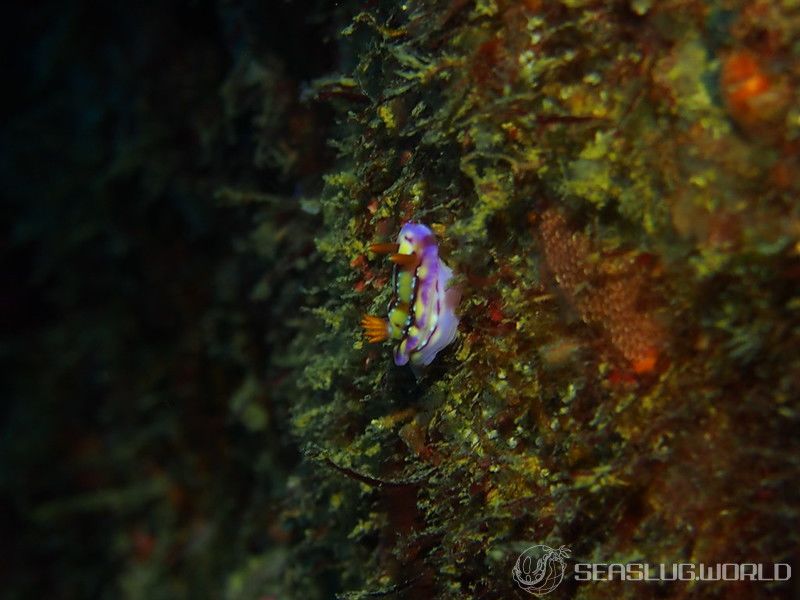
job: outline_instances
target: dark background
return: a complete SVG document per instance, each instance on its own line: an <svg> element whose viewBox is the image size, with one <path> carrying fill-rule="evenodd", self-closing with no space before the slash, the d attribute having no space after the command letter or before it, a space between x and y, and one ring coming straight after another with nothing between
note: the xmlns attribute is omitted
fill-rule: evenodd
<svg viewBox="0 0 800 600"><path fill-rule="evenodd" d="M289 199L300 187L313 188L325 159L323 138L328 117L323 109L296 108L303 83L331 69L338 58L328 33L338 10L311 2L76 2L23 2L4 10L3 57L5 78L0 148L3 187L0 286L3 386L0 444L0 568L4 597L81 598L146 594L148 580L165 597L217 596L231 568L249 551L277 540L242 527L241 508L261 497L266 511L276 486L297 459L293 444L256 411L249 429L231 411L229 400L249 379L262 377L274 349L267 338L271 318L266 298L250 298L266 266L242 241L254 226L253 210L220 201L218 191L236 185ZM258 159L269 146L305 148L300 160L289 166ZM244 56L268 66L271 87L240 75ZM259 129L253 120L272 111L276 119ZM283 122L300 123L290 132Z"/></svg>

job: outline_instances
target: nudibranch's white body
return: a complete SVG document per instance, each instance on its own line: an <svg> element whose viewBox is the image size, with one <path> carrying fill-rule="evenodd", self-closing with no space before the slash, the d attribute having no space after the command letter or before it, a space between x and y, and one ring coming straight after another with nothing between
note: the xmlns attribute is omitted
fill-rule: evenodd
<svg viewBox="0 0 800 600"><path fill-rule="evenodd" d="M397 365L428 366L438 353L455 339L458 323L455 309L460 298L460 292L454 288L448 289L452 275L451 269L440 259L434 234L426 225L408 222L400 231L396 244L374 245L372 251L393 253L390 258L395 264L392 281L393 295L388 308L388 321L367 315L362 322L370 341L375 342L390 339L397 341L394 351L394 360Z"/></svg>

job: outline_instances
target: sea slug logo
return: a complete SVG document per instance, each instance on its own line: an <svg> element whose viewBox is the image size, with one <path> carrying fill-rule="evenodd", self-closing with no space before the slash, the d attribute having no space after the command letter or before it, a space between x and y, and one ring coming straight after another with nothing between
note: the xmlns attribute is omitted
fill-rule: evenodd
<svg viewBox="0 0 800 600"><path fill-rule="evenodd" d="M635 583L666 582L746 581L787 582L792 578L792 566L788 563L671 563L652 564L643 562L609 563L591 563L575 562L570 575L575 582L585 582L602 583L616 580ZM557 549L541 544L529 547L518 557L512 571L513 580L527 593L540 597L552 592L563 580L566 572L566 561L570 558L571 550L565 545Z"/></svg>
<svg viewBox="0 0 800 600"><path fill-rule="evenodd" d="M523 590L538 597L545 595L555 589L562 581L566 568L565 559L569 557L570 552L569 548L565 546L555 549L545 545L535 545L526 549L518 558L512 572L513 579Z"/></svg>

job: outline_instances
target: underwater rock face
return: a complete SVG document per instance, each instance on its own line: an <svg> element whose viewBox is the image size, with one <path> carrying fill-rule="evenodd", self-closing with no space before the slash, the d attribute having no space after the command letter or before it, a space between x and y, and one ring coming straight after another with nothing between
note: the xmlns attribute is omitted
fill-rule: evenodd
<svg viewBox="0 0 800 600"><path fill-rule="evenodd" d="M11 597L223 598L514 598L536 591L539 576L555 587L550 598L785 598L796 596L797 575L790 581L580 582L559 570L587 557L604 563L797 563L800 556L800 12L796 0L345 0L341 2L149 2L140 12L106 7L109 27L78 28L85 15L107 14L88 2L61 3L61 13L33 10L25 30L47 27L48 37L36 52L10 52L31 78L10 143L14 159L5 174L23 199L15 203L18 225L8 237L12 315L23 315L41 291L49 321L4 343L18 397L2 433L4 511L27 524L26 536L7 534ZM389 241L396 278L370 242ZM39 181L26 189L16 171L25 162ZM66 77L47 71L75 60L77 68ZM393 362L386 347L365 342L385 339L398 346ZM425 255L425 287L412 283ZM462 293L457 311L447 294Z"/></svg>
<svg viewBox="0 0 800 600"><path fill-rule="evenodd" d="M320 311L335 358L306 353L305 379L315 393L293 402L296 438L321 445L335 473L316 472L332 494L351 498L344 505L362 516L318 543L323 548L346 536L369 568L353 572L351 590L442 598L507 597L520 592L508 576L521 549L534 544L571 548L573 556L640 557L652 562L786 561L800 551L796 514L800 499L790 483L800 467L800 446L791 432L798 422L797 282L800 230L798 143L800 131L799 19L787 2L511 2L408 2L400 12L382 1L355 16L342 41L357 61L350 78L318 81L317 97L335 98L346 124L342 157L319 199L326 230L316 246L328 262L331 298ZM358 338L357 314L381 311L394 290L367 253L366 240L388 238L405 220L421 218L435 230L463 289L457 349L440 355L422 379L411 383ZM644 591L633 584L594 585L565 580L558 590L567 596L638 598ZM744 583L754 598L787 593L787 584ZM703 582L700 594L722 597L730 591L723 582ZM369 500L358 499L366 474L371 478ZM691 594L690 584L674 583L674 594ZM346 513L334 508L320 523Z"/></svg>

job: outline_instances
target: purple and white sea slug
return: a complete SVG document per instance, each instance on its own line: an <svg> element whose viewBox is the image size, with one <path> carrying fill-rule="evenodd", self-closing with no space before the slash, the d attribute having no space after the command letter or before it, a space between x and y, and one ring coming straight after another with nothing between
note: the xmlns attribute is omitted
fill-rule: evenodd
<svg viewBox="0 0 800 600"><path fill-rule="evenodd" d="M401 366L410 363L413 367L428 366L440 351L455 339L459 319L454 312L460 298L460 291L456 288L447 289L452 276L452 270L440 259L436 239L432 231L425 225L409 222L402 227L395 244L373 244L370 248L373 252L390 254L390 260L395 263L392 279L392 297L388 307L388 318L384 319L373 315L365 315L361 322L369 342L375 343L390 339L395 341L394 360L396 365Z"/></svg>

